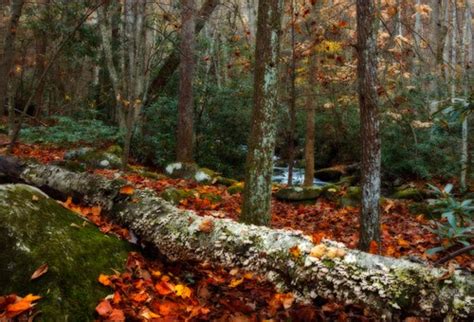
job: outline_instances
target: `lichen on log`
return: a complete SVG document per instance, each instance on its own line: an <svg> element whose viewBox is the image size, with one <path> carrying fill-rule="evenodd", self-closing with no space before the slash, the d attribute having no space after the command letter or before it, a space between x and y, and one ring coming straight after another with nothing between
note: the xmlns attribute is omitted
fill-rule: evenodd
<svg viewBox="0 0 474 322"><path fill-rule="evenodd" d="M471 317L474 313L474 280L470 274L459 271L449 272L445 269L435 268L405 260L384 257L348 249L342 244L326 240L319 246L314 245L310 238L297 231L278 230L265 227L241 224L229 219L218 219L211 217L200 217L193 212L177 209L156 195L153 191L137 189L128 199L120 198L117 187L120 183L89 175L72 173L58 168L51 170L49 166L24 165L21 178L31 184L39 183L57 191L72 192L83 196L88 202L100 200L103 204L110 198L108 214L112 219L130 228L142 241L150 244L172 260L190 260L207 261L227 267L241 267L264 275L282 289L294 291L301 299L311 300L320 297L341 302L362 304L379 313L383 319L390 320L405 314L434 318L445 317ZM96 191L86 184L87 179L99 183ZM67 178L68 184L60 183L61 178ZM103 186L107 193L99 192ZM0 172L2 161L0 156Z"/></svg>

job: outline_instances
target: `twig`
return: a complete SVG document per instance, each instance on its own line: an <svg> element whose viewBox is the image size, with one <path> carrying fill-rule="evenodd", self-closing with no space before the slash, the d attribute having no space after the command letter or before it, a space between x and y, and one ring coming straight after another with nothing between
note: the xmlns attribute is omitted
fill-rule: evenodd
<svg viewBox="0 0 474 322"><path fill-rule="evenodd" d="M433 264L438 265L439 265L444 263L451 259L455 258L457 256L470 251L473 250L474 250L474 245L471 245L464 247L452 253L451 253L440 259Z"/></svg>

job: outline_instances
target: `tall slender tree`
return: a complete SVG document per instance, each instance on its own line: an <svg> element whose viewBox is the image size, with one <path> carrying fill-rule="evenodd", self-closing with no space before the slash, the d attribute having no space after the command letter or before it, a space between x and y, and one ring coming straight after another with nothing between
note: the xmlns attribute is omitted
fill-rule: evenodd
<svg viewBox="0 0 474 322"><path fill-rule="evenodd" d="M278 69L280 45L281 19L283 8L283 0L259 0L258 9L254 78L254 103L252 115L252 123L248 146L248 151L246 164L244 198L240 220L244 222L262 225L268 225L271 218L271 183L276 133L276 119L278 91Z"/></svg>
<svg viewBox="0 0 474 322"><path fill-rule="evenodd" d="M17 32L18 25L24 3L24 0L13 0L11 4L11 10L10 21L6 31L6 35L3 42L4 46L3 50L3 54L0 58L0 115L3 115L5 111L4 107L7 96L8 90L8 83L10 71L12 67L13 60L15 52L15 40Z"/></svg>
<svg viewBox="0 0 474 322"><path fill-rule="evenodd" d="M381 158L381 143L379 129L379 119L377 85L377 44L376 40L378 27L378 18L376 2L370 0L357 0L357 34L358 68L357 67L359 106L360 110L362 151L362 205L360 217L360 237L359 248L367 251L373 241L380 243L380 224L379 213Z"/></svg>
<svg viewBox="0 0 474 322"><path fill-rule="evenodd" d="M179 92L178 113L177 140L177 145L176 149L177 155L177 161L182 162L193 162L193 156L194 139L193 122L193 78L195 62L195 7L195 0L181 0L182 24L181 28L180 57L180 66L179 70L180 78Z"/></svg>

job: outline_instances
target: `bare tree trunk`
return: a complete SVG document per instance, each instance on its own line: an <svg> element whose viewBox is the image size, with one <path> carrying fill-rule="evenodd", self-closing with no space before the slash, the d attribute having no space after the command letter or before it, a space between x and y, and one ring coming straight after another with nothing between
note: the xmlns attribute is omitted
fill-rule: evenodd
<svg viewBox="0 0 474 322"><path fill-rule="evenodd" d="M176 149L177 157L177 162L193 162L194 159L193 154L194 142L193 119L194 115L193 106L193 80L195 61L195 0L181 0L182 19L180 51L180 81L179 90L178 117Z"/></svg>
<svg viewBox="0 0 474 322"><path fill-rule="evenodd" d="M281 19L283 8L283 0L269 0L267 1L259 1L257 34L256 41L256 60L254 74L254 106L252 116L252 125L249 139L245 178L244 198L240 220L246 223L252 223L266 226L271 220L271 191L273 160L276 136L276 120L278 89L278 67L281 27Z"/></svg>
<svg viewBox="0 0 474 322"><path fill-rule="evenodd" d="M290 98L289 111L290 121L288 135L288 184L289 186L293 185L293 172L295 156L295 142L296 120L296 52L295 29L295 1L291 0L291 44L292 50L290 80Z"/></svg>
<svg viewBox="0 0 474 322"><path fill-rule="evenodd" d="M149 89L149 93L148 97L152 98L159 94L172 76L175 71L178 67L180 63L180 54L177 48L165 61L155 77L152 81ZM195 29L195 33L198 34L202 29L214 10L220 2L220 0L207 0L203 4L197 15L197 20Z"/></svg>
<svg viewBox="0 0 474 322"><path fill-rule="evenodd" d="M472 66L472 57L473 53L472 38L472 9L471 4L468 0L465 5L465 12L463 32L461 51L460 50L461 56L460 62L461 66L461 73L464 99L468 100L469 92L470 78L473 76L467 70L468 66ZM468 170L469 152L469 148L468 144L469 140L469 119L470 113L468 113L463 117L462 128L461 160L461 172L460 181L461 189L465 191L467 188Z"/></svg>
<svg viewBox="0 0 474 322"><path fill-rule="evenodd" d="M316 70L317 58L315 53L308 59L311 59L308 74L308 79L309 87L306 110L306 122L305 145L305 171L304 186L312 186L314 181L315 165L314 152L315 154L315 99L314 95L316 91L315 86L316 88Z"/></svg>
<svg viewBox="0 0 474 322"><path fill-rule="evenodd" d="M359 103L361 123L362 155L362 205L360 219L361 224L359 248L363 250L368 250L373 241L380 243L380 225L379 210L380 188L381 156L381 146L379 130L379 116L377 90L377 52L376 37L378 28L376 16L378 16L376 6L371 0L357 0L357 23L358 41L357 45L358 53L358 83Z"/></svg>
<svg viewBox="0 0 474 322"><path fill-rule="evenodd" d="M5 103L7 98L8 92L8 86L9 78L10 71L12 67L15 50L15 40L19 21L24 3L24 0L12 0L11 9L11 15L9 24L7 28L6 35L4 42L3 54L2 58L0 62L0 115L5 115Z"/></svg>

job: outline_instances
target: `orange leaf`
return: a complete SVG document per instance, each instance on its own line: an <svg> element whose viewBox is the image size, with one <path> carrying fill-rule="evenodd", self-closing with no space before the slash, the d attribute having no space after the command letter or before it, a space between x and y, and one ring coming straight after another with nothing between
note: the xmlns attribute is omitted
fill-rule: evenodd
<svg viewBox="0 0 474 322"><path fill-rule="evenodd" d="M148 298L149 297L147 293L145 292L141 292L143 293L135 293L131 296L131 300L140 303L145 302Z"/></svg>
<svg viewBox="0 0 474 322"><path fill-rule="evenodd" d="M301 252L298 246L299 245L296 245L292 247L289 250L290 254L295 257L297 258L301 256Z"/></svg>
<svg viewBox="0 0 474 322"><path fill-rule="evenodd" d="M165 281L158 282L155 286L156 291L161 295L167 295L172 293L174 289L174 286L171 284Z"/></svg>
<svg viewBox="0 0 474 322"><path fill-rule="evenodd" d="M122 300L122 298L119 292L115 291L117 292L114 292L113 298L112 300L114 304L119 304Z"/></svg>
<svg viewBox="0 0 474 322"><path fill-rule="evenodd" d="M410 245L411 244L407 241L401 238L400 237L397 241L399 246L401 247L408 248Z"/></svg>
<svg viewBox="0 0 474 322"><path fill-rule="evenodd" d="M210 233L213 229L214 225L212 221L209 219L204 219L199 226L199 231L206 233Z"/></svg>
<svg viewBox="0 0 474 322"><path fill-rule="evenodd" d="M103 301L99 303L96 307L96 310L99 315L103 317L107 317L112 311L112 306L111 306L109 301L107 300L103 300Z"/></svg>
<svg viewBox="0 0 474 322"><path fill-rule="evenodd" d="M31 280L32 280L36 279L45 274L48 270L48 264L46 263L44 264L43 264L35 270L35 271L32 275L30 279Z"/></svg>
<svg viewBox="0 0 474 322"><path fill-rule="evenodd" d="M369 253L374 254L378 254L379 250L379 247L377 242L373 240L370 243L369 249Z"/></svg>
<svg viewBox="0 0 474 322"><path fill-rule="evenodd" d="M103 274L100 274L99 278L98 279L99 283L100 283L105 286L110 286L112 284L108 276Z"/></svg>
<svg viewBox="0 0 474 322"><path fill-rule="evenodd" d="M121 186L120 193L120 194L129 195L133 195L134 193L134 187L130 185L126 185L122 187Z"/></svg>
<svg viewBox="0 0 474 322"><path fill-rule="evenodd" d="M234 288L241 284L244 280L243 278L239 279L232 279L229 285L229 287Z"/></svg>
<svg viewBox="0 0 474 322"><path fill-rule="evenodd" d="M119 309L113 309L111 313L108 317L107 320L110 321L125 321L125 317L123 311Z"/></svg>

